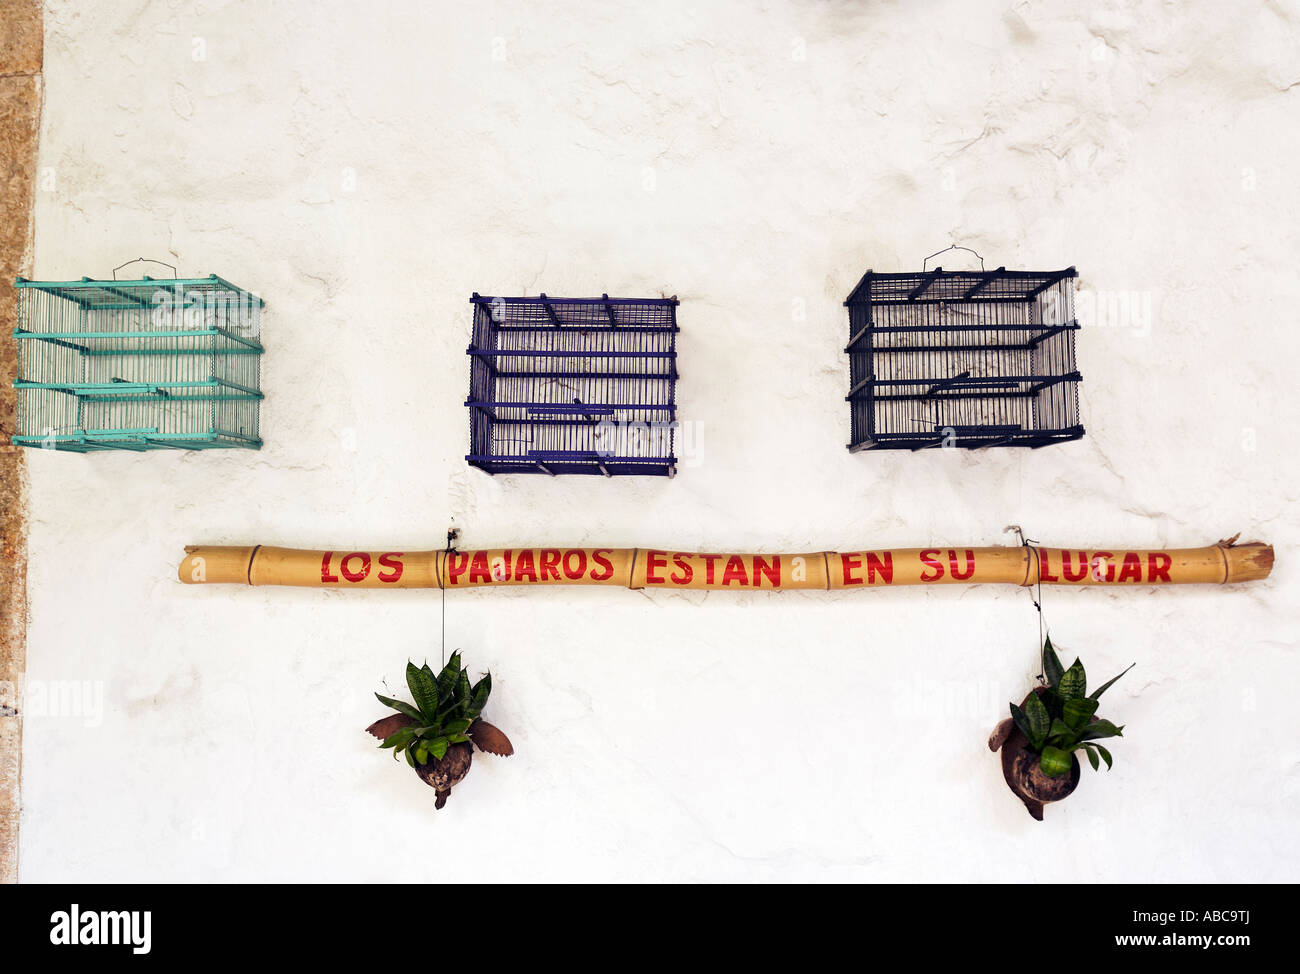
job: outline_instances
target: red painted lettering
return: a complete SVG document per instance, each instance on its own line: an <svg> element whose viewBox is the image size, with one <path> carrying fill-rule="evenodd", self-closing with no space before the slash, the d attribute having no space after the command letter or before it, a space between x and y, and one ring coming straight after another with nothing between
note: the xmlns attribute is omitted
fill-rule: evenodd
<svg viewBox="0 0 1300 974"><path fill-rule="evenodd" d="M704 554L699 556L705 560L706 566L706 584L713 584L715 576L714 564L716 560L723 556L716 554Z"/></svg>
<svg viewBox="0 0 1300 974"><path fill-rule="evenodd" d="M842 569L842 579L844 585L858 585L863 584L863 580L854 576L853 573L861 567L861 559L856 555L845 553L841 553Z"/></svg>
<svg viewBox="0 0 1300 974"><path fill-rule="evenodd" d="M1169 572L1172 564L1172 557L1162 552L1153 552L1148 554L1148 582L1154 583L1159 581L1170 582Z"/></svg>
<svg viewBox="0 0 1300 974"><path fill-rule="evenodd" d="M940 552L936 549L928 549L922 551L919 556L921 561L927 568L932 570L934 574L928 574L923 571L920 577L921 582L933 582L942 578L944 574L944 567L937 557Z"/></svg>
<svg viewBox="0 0 1300 974"><path fill-rule="evenodd" d="M560 581L559 567L561 555L558 549L543 549L540 554L539 569L542 581L550 580Z"/></svg>
<svg viewBox="0 0 1300 974"><path fill-rule="evenodd" d="M873 552L866 552L867 584L874 584L877 573L886 584L892 583L893 571L892 552L886 551L879 555Z"/></svg>
<svg viewBox="0 0 1300 974"><path fill-rule="evenodd" d="M1139 555L1134 552L1127 552L1124 557L1123 564L1118 578L1119 582L1133 581L1140 583L1142 579L1141 561Z"/></svg>
<svg viewBox="0 0 1300 974"><path fill-rule="evenodd" d="M453 585L457 584L459 578L467 569L469 565L469 554L453 551L448 553L446 561L447 582Z"/></svg>
<svg viewBox="0 0 1300 974"><path fill-rule="evenodd" d="M687 555L683 553L677 553L672 557L677 570L669 578L674 584L681 585L689 584L693 577L693 569Z"/></svg>
<svg viewBox="0 0 1300 974"><path fill-rule="evenodd" d="M662 551L646 551L646 584L663 584L665 580L656 573L667 567L667 554Z"/></svg>
<svg viewBox="0 0 1300 974"><path fill-rule="evenodd" d="M1060 581L1059 577L1052 572L1050 565L1050 560L1047 550L1042 548L1038 548L1039 581L1046 582L1056 582Z"/></svg>
<svg viewBox="0 0 1300 974"><path fill-rule="evenodd" d="M535 568L533 550L521 551L515 563L515 581L521 582L527 579L534 582L539 581Z"/></svg>
<svg viewBox="0 0 1300 974"><path fill-rule="evenodd" d="M587 559L585 551L581 549L570 549L563 556L563 570L566 578L573 580L581 578L586 572ZM574 561L576 555L576 566Z"/></svg>
<svg viewBox="0 0 1300 974"><path fill-rule="evenodd" d="M354 552L343 556L340 562L340 570L344 578L354 583L364 580L369 574L371 567L371 559L369 553L359 552ZM349 570L349 562L353 559L360 559L362 568L358 571Z"/></svg>
<svg viewBox="0 0 1300 974"><path fill-rule="evenodd" d="M951 578L955 580L965 580L969 579L973 576L975 568L974 552L970 549L965 549L965 573L960 573L957 566L957 554L955 550L949 549L948 552L950 572Z"/></svg>
<svg viewBox="0 0 1300 974"><path fill-rule="evenodd" d="M1062 549L1062 574L1065 581L1072 582L1079 582L1086 577L1088 570L1087 554L1083 551L1078 552L1078 562L1077 571L1072 569L1071 552Z"/></svg>
<svg viewBox="0 0 1300 974"><path fill-rule="evenodd" d="M331 563L333 552L329 551L323 553L321 568L321 577L322 583L335 583L339 581L339 577L331 572Z"/></svg>
<svg viewBox="0 0 1300 974"><path fill-rule="evenodd" d="M602 555L602 551L608 551L612 553L612 550L593 550L591 558L592 562L600 566L604 569L603 573L598 573L593 570L590 576L593 581L602 581L611 579L613 575L614 569L612 561Z"/></svg>
<svg viewBox="0 0 1300 974"><path fill-rule="evenodd" d="M749 585L749 580L744 567L743 559L738 555L732 555L728 559L723 575L722 582L724 586L729 584L733 581L737 581L742 585Z"/></svg>
<svg viewBox="0 0 1300 974"><path fill-rule="evenodd" d="M489 568L487 552L480 550L473 553L470 569L468 582L473 583L478 581L485 582L491 582L492 580Z"/></svg>
<svg viewBox="0 0 1300 974"><path fill-rule="evenodd" d="M390 552L379 555L378 561L381 568L390 570L378 572L377 578L382 582L389 583L397 582L402 576L404 567L401 558L402 552Z"/></svg>
<svg viewBox="0 0 1300 974"><path fill-rule="evenodd" d="M754 558L753 583L755 587L761 587L762 581L761 576L766 577L769 583L775 588L779 588L781 584L781 573L780 556L773 556L771 563L756 554Z"/></svg>

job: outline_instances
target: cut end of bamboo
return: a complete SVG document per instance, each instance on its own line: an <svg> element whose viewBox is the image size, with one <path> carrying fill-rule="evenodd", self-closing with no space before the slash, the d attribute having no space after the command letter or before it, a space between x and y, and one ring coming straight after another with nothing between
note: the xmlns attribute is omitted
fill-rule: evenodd
<svg viewBox="0 0 1300 974"><path fill-rule="evenodd" d="M228 584L251 584L249 573L252 561L259 546L229 547L203 546L186 546L186 555L178 567L178 579L189 584L207 583Z"/></svg>
<svg viewBox="0 0 1300 974"><path fill-rule="evenodd" d="M1274 550L1272 545L1259 542L1221 545L1226 565L1225 583L1232 583L1261 580L1270 576L1274 562Z"/></svg>

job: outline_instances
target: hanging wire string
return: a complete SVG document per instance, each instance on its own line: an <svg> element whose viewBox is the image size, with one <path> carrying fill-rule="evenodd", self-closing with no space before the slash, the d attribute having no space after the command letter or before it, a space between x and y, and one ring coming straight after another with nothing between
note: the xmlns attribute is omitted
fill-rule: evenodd
<svg viewBox="0 0 1300 974"><path fill-rule="evenodd" d="M435 571L441 595L441 654L442 666L446 667L446 654L445 650L446 636L446 593L441 566L445 566L450 555L455 550L454 543L458 535L458 530L453 528L448 530L446 546L444 550L441 565L435 557Z"/></svg>
<svg viewBox="0 0 1300 974"><path fill-rule="evenodd" d="M1037 597L1030 590L1030 598L1037 612L1038 620L1040 659L1040 672L1037 677L1041 682L1046 683L1046 678L1044 625L1042 603L1041 557L1037 547L1038 543L1035 539L1027 538L1019 525L1009 525L1006 530L1013 531L1018 535L1021 545L1027 549L1027 559L1031 553L1034 560L1037 592Z"/></svg>

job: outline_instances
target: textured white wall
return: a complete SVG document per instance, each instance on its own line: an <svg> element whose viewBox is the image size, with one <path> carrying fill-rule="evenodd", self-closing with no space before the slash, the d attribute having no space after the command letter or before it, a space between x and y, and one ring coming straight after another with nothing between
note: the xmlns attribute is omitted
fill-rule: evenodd
<svg viewBox="0 0 1300 974"><path fill-rule="evenodd" d="M1296 567L1297 186L1300 13L1295 4L859 3L475 3L56 3L49 8L36 274L48 280L100 275L132 256L163 256L192 276L216 272L266 297L262 452L89 456L32 453L30 679L102 685L103 721L28 715L25 734L21 877L32 880L321 879L1295 880L1300 859ZM448 640L496 680L488 715L515 739L515 758L480 757L443 812L412 773L379 753L361 730L383 712L369 694L439 646L436 594L182 587L174 570L186 542L413 548L439 546L452 517L468 546L568 543L749 550L1004 542L1014 521L1048 544L1202 545L1240 530L1278 545L1273 579L1234 590L1046 591L1052 634L1099 679L1139 662L1104 702L1127 731L1111 774L1093 775L1037 825L1006 790L984 738L1035 673L1036 620L1024 591L987 588L748 596L582 590L461 592L448 600ZM1079 267L1081 289L1152 301L1150 327L1101 321L1080 338L1085 440L1040 451L849 456L844 297L865 268L906 270L954 239L1009 267ZM680 296L681 415L704 426L699 463L672 480L487 477L464 466L470 291Z"/></svg>

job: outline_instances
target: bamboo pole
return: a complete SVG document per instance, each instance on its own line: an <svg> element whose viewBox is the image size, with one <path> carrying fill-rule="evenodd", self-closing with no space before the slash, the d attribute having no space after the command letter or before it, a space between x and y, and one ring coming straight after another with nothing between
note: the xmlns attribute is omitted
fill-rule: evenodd
<svg viewBox="0 0 1300 974"><path fill-rule="evenodd" d="M188 547L177 573L183 583L274 585L338 588L474 588L503 585L600 585L640 589L689 590L842 590L928 584L1098 585L1117 586L1236 583L1267 578L1273 566L1273 546L1258 542L1236 544L1233 538L1202 548L1164 549L1009 547L946 547L810 552L794 554L706 553L636 548L524 548L408 552L390 551L304 550L266 546Z"/></svg>

